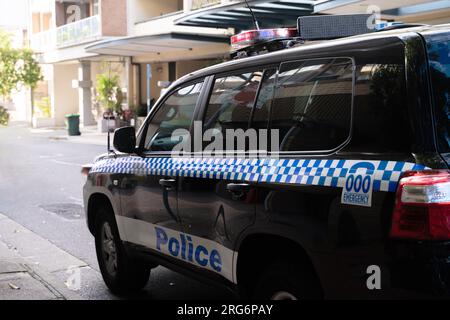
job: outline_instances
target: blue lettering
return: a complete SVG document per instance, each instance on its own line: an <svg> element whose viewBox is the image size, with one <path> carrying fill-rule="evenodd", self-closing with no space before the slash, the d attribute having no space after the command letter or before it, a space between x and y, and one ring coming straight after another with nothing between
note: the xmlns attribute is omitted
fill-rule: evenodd
<svg viewBox="0 0 450 320"><path fill-rule="evenodd" d="M178 233L178 237L170 237L163 228L155 227L156 237L156 249L163 252L162 247L173 256L190 262L194 262L202 267L206 267L209 265L215 272L221 272L223 266L221 257L218 251L214 248L210 253L205 246L201 245L195 246L191 236L182 233Z"/></svg>
<svg viewBox="0 0 450 320"><path fill-rule="evenodd" d="M193 262L193 249L192 238L190 236L186 236L186 238L188 242L188 260L191 262Z"/></svg>
<svg viewBox="0 0 450 320"><path fill-rule="evenodd" d="M364 178L362 188L363 189L363 193L368 193L370 189L371 181L371 177L368 175Z"/></svg>
<svg viewBox="0 0 450 320"><path fill-rule="evenodd" d="M354 177L353 175L349 175L347 178L345 186L346 190L346 191L350 191L352 189L354 181Z"/></svg>
<svg viewBox="0 0 450 320"><path fill-rule="evenodd" d="M361 189L362 183L362 177L363 176L359 175L355 178L354 185L354 191L357 193L359 193Z"/></svg>
<svg viewBox="0 0 450 320"><path fill-rule="evenodd" d="M186 242L184 234L182 234L180 235L181 243L181 258L184 260L186 260Z"/></svg>
<svg viewBox="0 0 450 320"><path fill-rule="evenodd" d="M168 239L167 235L163 229L156 227L155 228L157 241L156 246L157 249L161 251L161 244L166 244Z"/></svg>
<svg viewBox="0 0 450 320"><path fill-rule="evenodd" d="M217 250L213 249L211 252L210 257L210 264L213 269L218 272L220 272L222 267L221 258Z"/></svg>
<svg viewBox="0 0 450 320"><path fill-rule="evenodd" d="M179 242L174 238L170 238L169 242L168 247L170 254L171 254L176 257L177 255L178 257L180 247ZM175 244L175 248L174 246Z"/></svg>
<svg viewBox="0 0 450 320"><path fill-rule="evenodd" d="M207 266L208 262L208 259L206 258L201 258L200 255L203 252L207 257L208 253L208 252L206 248L200 245L196 248L195 253L195 258L196 262L202 266Z"/></svg>

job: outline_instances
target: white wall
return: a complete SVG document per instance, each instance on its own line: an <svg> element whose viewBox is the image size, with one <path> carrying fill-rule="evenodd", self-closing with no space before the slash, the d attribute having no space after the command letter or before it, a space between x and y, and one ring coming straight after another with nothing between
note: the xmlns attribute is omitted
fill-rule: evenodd
<svg viewBox="0 0 450 320"><path fill-rule="evenodd" d="M128 26L128 33L132 32L135 23L140 22L147 19L182 10L182 0L163 0L165 1L157 0L127 0Z"/></svg>
<svg viewBox="0 0 450 320"><path fill-rule="evenodd" d="M65 114L79 113L78 102L78 90L73 88L72 87L72 80L77 79L78 75L78 63L74 63L72 64L57 64L53 65L53 78L50 82L49 86L52 106L52 112L57 126L64 126L65 122Z"/></svg>

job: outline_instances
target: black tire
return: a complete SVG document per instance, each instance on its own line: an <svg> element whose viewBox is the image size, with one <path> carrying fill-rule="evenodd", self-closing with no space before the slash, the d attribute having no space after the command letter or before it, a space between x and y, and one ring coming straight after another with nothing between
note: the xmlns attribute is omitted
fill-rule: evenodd
<svg viewBox="0 0 450 320"><path fill-rule="evenodd" d="M119 295L127 295L141 290L148 282L150 274L150 267L142 262L132 259L127 255L120 238L113 212L108 208L100 208L96 215L95 232L95 239L97 258L102 276L105 283L112 293ZM106 231L108 226L112 237L112 241L106 239ZM108 254L106 250L115 251L115 253ZM115 259L107 259L115 256ZM103 248L108 246L108 250ZM115 260L115 264L110 262ZM111 248L113 244L115 248Z"/></svg>
<svg viewBox="0 0 450 320"><path fill-rule="evenodd" d="M300 263L288 261L279 261L266 266L259 276L253 294L253 298L260 300L311 300L322 299L320 284L314 272L311 268Z"/></svg>

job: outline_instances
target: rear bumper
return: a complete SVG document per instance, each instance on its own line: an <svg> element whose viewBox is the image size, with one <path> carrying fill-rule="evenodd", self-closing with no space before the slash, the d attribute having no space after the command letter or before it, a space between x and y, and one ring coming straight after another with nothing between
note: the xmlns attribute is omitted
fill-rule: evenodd
<svg viewBox="0 0 450 320"><path fill-rule="evenodd" d="M412 293L416 293L421 296L424 295L430 298L450 298L450 242L444 243L408 242L400 242L394 242L389 244L387 249L388 257L387 263L390 271L390 281L392 289L405 290Z"/></svg>

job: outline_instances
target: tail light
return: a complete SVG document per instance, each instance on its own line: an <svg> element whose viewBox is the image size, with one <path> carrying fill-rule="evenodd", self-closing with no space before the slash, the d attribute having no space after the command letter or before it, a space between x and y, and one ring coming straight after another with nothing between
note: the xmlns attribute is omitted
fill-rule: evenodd
<svg viewBox="0 0 450 320"><path fill-rule="evenodd" d="M298 33L296 28L280 28L276 29L266 29L245 31L231 37L231 45L234 50L238 50L246 47L254 45L258 43L272 40L281 39L291 38L297 36Z"/></svg>
<svg viewBox="0 0 450 320"><path fill-rule="evenodd" d="M422 171L412 171L406 172L400 180L398 186L390 236L396 238L422 240L450 240L450 171L446 170L426 170Z"/></svg>

